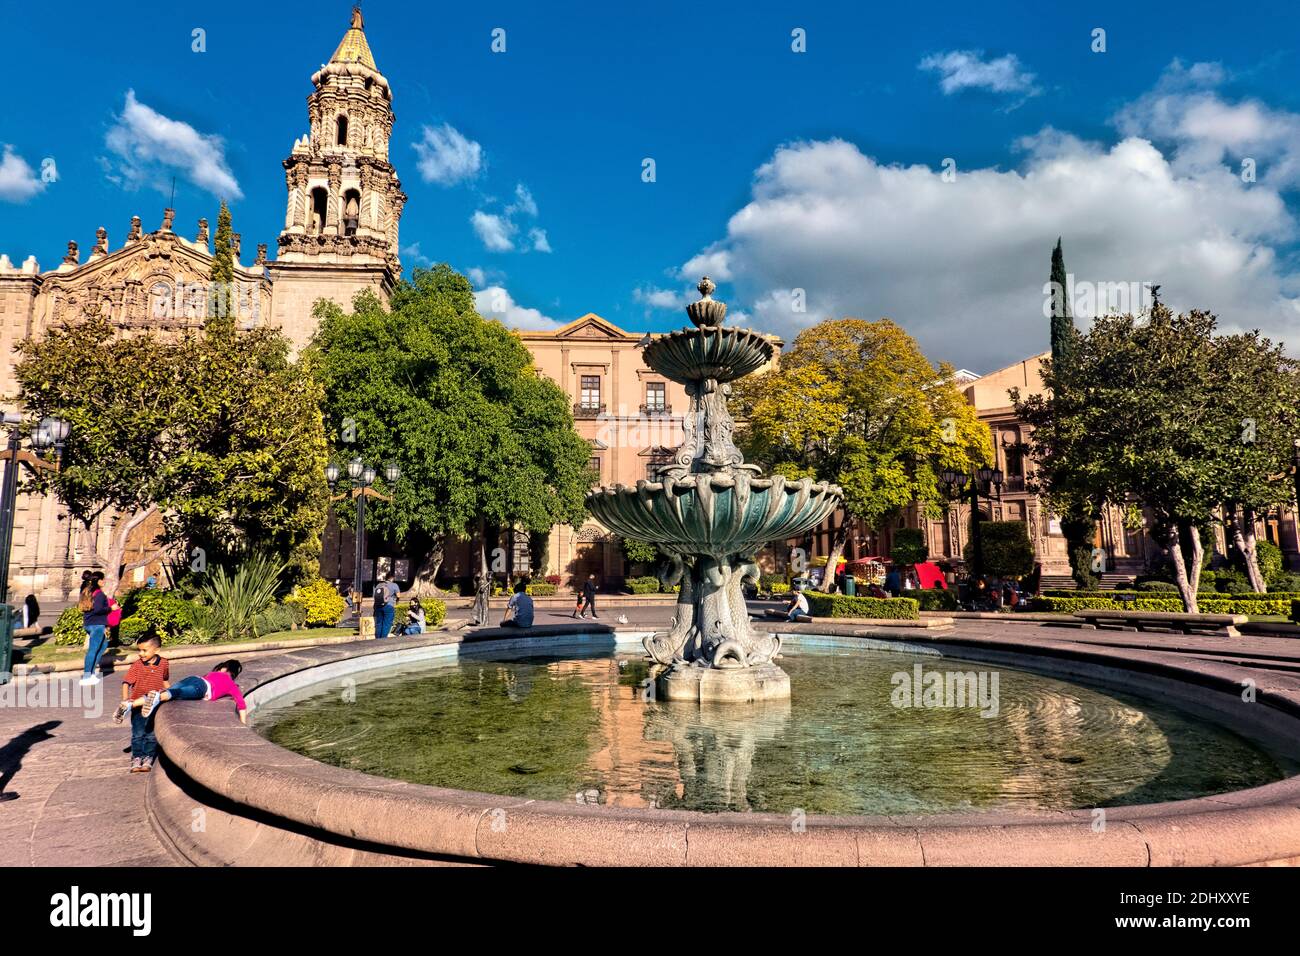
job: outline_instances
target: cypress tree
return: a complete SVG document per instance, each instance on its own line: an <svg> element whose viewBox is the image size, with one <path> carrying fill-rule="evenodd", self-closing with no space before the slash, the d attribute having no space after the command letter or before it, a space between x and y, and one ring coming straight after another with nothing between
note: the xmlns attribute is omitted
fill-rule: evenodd
<svg viewBox="0 0 1300 956"><path fill-rule="evenodd" d="M215 240L208 301L208 328L213 329L219 328L233 331L236 306L234 280L234 259L232 241L232 216L224 200L220 204Z"/></svg>
<svg viewBox="0 0 1300 956"><path fill-rule="evenodd" d="M1051 349L1053 361L1058 364L1067 356L1072 346L1075 330L1068 295L1067 273L1064 266L1061 240L1058 236L1058 241L1052 253L1050 278L1052 294L1051 321Z"/></svg>

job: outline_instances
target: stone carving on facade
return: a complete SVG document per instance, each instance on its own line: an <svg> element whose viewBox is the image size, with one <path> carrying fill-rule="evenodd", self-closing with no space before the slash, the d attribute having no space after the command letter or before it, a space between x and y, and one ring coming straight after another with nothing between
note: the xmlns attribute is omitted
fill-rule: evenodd
<svg viewBox="0 0 1300 956"><path fill-rule="evenodd" d="M140 240L142 236L142 229L140 216L136 215L131 217L131 224L127 239L128 242L135 242Z"/></svg>
<svg viewBox="0 0 1300 956"><path fill-rule="evenodd" d="M175 210L171 208L166 208L161 226L161 231L166 232L172 232L175 215Z"/></svg>
<svg viewBox="0 0 1300 956"><path fill-rule="evenodd" d="M209 224L207 218L200 218L198 221L198 232L195 239L195 243L204 247L208 246L209 240Z"/></svg>
<svg viewBox="0 0 1300 956"><path fill-rule="evenodd" d="M108 238L106 228L101 226L96 229L96 242L91 254L92 259L98 257L108 255Z"/></svg>
<svg viewBox="0 0 1300 956"><path fill-rule="evenodd" d="M63 263L69 265L77 265L79 262L79 256L78 245L76 241L69 241L67 247L67 251L63 259Z"/></svg>

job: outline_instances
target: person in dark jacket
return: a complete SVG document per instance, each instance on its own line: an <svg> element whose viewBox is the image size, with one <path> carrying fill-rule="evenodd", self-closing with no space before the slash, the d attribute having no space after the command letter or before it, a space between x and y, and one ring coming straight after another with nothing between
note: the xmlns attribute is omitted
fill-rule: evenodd
<svg viewBox="0 0 1300 956"><path fill-rule="evenodd" d="M597 591L596 576L592 572L582 586L582 603L580 607L580 617L584 620L587 616L587 610L590 609L593 619L598 617L595 605Z"/></svg>
<svg viewBox="0 0 1300 956"><path fill-rule="evenodd" d="M100 587L103 577L102 572L93 572L84 576L79 605L83 615L83 627L87 635L87 647L81 684L85 685L98 683L101 679L98 672L100 660L107 648L107 626L111 603Z"/></svg>

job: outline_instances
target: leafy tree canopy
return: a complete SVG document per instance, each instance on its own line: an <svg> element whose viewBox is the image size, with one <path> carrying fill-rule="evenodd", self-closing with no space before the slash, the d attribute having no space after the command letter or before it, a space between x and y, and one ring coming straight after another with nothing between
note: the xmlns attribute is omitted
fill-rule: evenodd
<svg viewBox="0 0 1300 956"><path fill-rule="evenodd" d="M533 368L530 353L513 332L476 314L470 282L443 263L430 270L416 270L411 282L396 289L388 310L370 293L358 295L351 315L331 303L318 303L319 328L308 352L325 391L325 414L336 457L345 460L357 455L377 468L392 460L402 469L390 504L367 513L368 524L398 539L415 530L429 537L472 535L482 522L499 527L515 525L531 531L545 531L555 524L581 522L590 448L575 432L565 392Z"/></svg>

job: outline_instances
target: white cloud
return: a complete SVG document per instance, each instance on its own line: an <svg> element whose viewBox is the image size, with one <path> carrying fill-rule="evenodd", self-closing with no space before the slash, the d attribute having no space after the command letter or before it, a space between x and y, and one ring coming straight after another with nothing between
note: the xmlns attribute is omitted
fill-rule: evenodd
<svg viewBox="0 0 1300 956"><path fill-rule="evenodd" d="M424 268L426 268L432 265L432 260L429 256L422 254L419 241L409 245L400 247L399 252L401 256L406 258L415 265Z"/></svg>
<svg viewBox="0 0 1300 956"><path fill-rule="evenodd" d="M471 223L476 234L488 250L497 252L510 251L515 248L513 238L518 228L504 216L477 210L471 217Z"/></svg>
<svg viewBox="0 0 1300 956"><path fill-rule="evenodd" d="M986 60L982 50L962 50L929 55L922 59L918 65L918 69L940 73L940 87L946 96L967 89L979 89L997 93L1021 93L1031 96L1039 92L1034 83L1035 75L1023 68L1015 54L1008 54L999 58Z"/></svg>
<svg viewBox="0 0 1300 956"><path fill-rule="evenodd" d="M537 218L538 206L530 191L523 183L517 183L515 190L515 201L505 206L501 213L493 213L479 208L471 218L471 223L480 240L489 251L503 252L516 250L548 253L553 252L546 231L536 226L528 228L526 232L527 241L516 245L516 237L523 229L516 220L522 217ZM489 199L487 205L492 205L497 201Z"/></svg>
<svg viewBox="0 0 1300 956"><path fill-rule="evenodd" d="M683 309L688 300L685 293L676 290L662 289L655 287L637 287L632 294L635 300L644 304L651 309L670 310Z"/></svg>
<svg viewBox="0 0 1300 956"><path fill-rule="evenodd" d="M1173 165L1180 173L1195 176L1231 163L1240 174L1244 160L1251 160L1258 180L1284 190L1300 187L1300 114L1274 109L1254 98L1229 103L1215 89L1229 78L1220 64L1198 63L1186 68L1176 60L1166 70L1154 89L1119 111L1114 121L1121 134L1146 138L1169 148Z"/></svg>
<svg viewBox="0 0 1300 956"><path fill-rule="evenodd" d="M1296 222L1279 194L1262 183L1249 186L1227 167L1184 169L1145 139L1131 136L1107 147L1049 129L1020 141L1026 157L1020 170L978 169L961 171L952 183L926 166L884 166L841 139L784 145L756 173L750 201L730 218L725 235L681 267L681 277L694 281L703 271L732 283L733 308L750 311L755 325L788 337L828 316L891 317L913 334L930 357L988 371L1048 347L1048 323L1042 312L1052 245L1063 235L1067 267L1079 282L1160 283L1164 301L1176 308L1204 307L1217 312L1224 327L1260 328L1300 353L1300 276L1287 271L1279 248L1297 239Z"/></svg>
<svg viewBox="0 0 1300 956"><path fill-rule="evenodd" d="M483 158L481 145L465 136L449 124L444 123L439 129L427 125L422 128L422 139L412 144L418 156L417 168L424 181L445 186L450 186L476 178L483 168Z"/></svg>
<svg viewBox="0 0 1300 956"><path fill-rule="evenodd" d="M517 202L507 207L506 214L512 216L516 213L521 213L534 218L538 216L538 207L531 193L523 183L517 183L515 193Z"/></svg>
<svg viewBox="0 0 1300 956"><path fill-rule="evenodd" d="M529 230L529 237L532 243L532 251L547 253L552 252L545 229L533 228Z"/></svg>
<svg viewBox="0 0 1300 956"><path fill-rule="evenodd" d="M46 185L36 174L30 165L14 151L12 145L4 144L3 154L0 158L0 200L12 202L23 202L44 190Z"/></svg>
<svg viewBox="0 0 1300 956"><path fill-rule="evenodd" d="M137 100L133 90L127 90L124 110L106 134L106 147L118 157L114 168L117 175L109 178L126 189L136 189L145 184L166 193L170 188L170 176L178 172L195 185L221 198L238 201L243 194L226 161L224 143L219 136L200 133L187 123L166 117Z"/></svg>
<svg viewBox="0 0 1300 956"><path fill-rule="evenodd" d="M524 307L515 302L506 288L500 285L493 285L475 292L475 307L480 314L486 317L496 319L508 327L521 330L548 331L561 327L563 323L545 315L537 309Z"/></svg>

